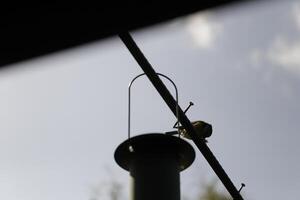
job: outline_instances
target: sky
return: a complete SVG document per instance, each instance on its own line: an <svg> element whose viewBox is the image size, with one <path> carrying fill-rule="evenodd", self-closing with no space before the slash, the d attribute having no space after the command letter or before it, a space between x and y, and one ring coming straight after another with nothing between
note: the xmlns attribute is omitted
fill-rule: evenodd
<svg viewBox="0 0 300 200"><path fill-rule="evenodd" d="M195 105L186 113L191 120L203 120L213 125L213 134L208 140L208 144L238 189L242 182L246 184L242 194L247 199L297 199L300 186L299 132L300 104L300 0L288 1L264 1L220 8L197 13L133 32L132 35L156 71L169 76L177 85L179 92L179 104L184 109L191 100ZM119 182L124 186L123 193L125 199L129 199L130 175L116 164L113 157L114 151L119 144L127 139L127 87L132 78L143 72L117 36L110 38L61 52L19 63L14 66L0 71L0 198L8 200L39 200L66 199L81 200L97 198L107 200L109 185L113 182ZM132 105L131 116L132 136L147 133L170 131L176 119L147 79L143 77L136 81L132 89ZM202 190L202 185L218 178L198 151L193 165L181 173L181 191L183 196L191 199ZM174 90L169 83L165 83L174 95ZM220 182L219 190L226 191Z"/></svg>

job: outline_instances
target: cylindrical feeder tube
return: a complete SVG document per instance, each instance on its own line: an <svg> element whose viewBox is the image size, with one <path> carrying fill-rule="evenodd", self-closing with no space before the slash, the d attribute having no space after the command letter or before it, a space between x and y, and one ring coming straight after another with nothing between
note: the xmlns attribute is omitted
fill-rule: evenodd
<svg viewBox="0 0 300 200"><path fill-rule="evenodd" d="M177 137L160 134L147 134L143 135L137 136L123 142L117 149L115 153L115 157L116 161L121 167L130 172L132 179L132 194L133 200L180 200L180 172L190 166L194 160L195 156L195 153L191 145L185 141Z"/></svg>

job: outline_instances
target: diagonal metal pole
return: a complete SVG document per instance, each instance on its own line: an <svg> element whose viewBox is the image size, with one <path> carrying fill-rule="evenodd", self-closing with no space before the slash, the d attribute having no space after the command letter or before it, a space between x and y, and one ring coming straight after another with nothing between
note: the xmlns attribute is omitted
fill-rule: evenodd
<svg viewBox="0 0 300 200"><path fill-rule="evenodd" d="M199 139L196 135L196 133L190 121L180 107L178 105L178 116L179 120L182 125L189 133L192 139L196 145L216 174L222 182L234 200L243 200L243 198L230 179L216 158L207 145L203 139ZM176 117L176 106L177 104L175 100L164 84L161 80L157 75L153 68L134 41L128 32L124 32L119 34L119 36L130 52L145 73L165 102L169 107Z"/></svg>

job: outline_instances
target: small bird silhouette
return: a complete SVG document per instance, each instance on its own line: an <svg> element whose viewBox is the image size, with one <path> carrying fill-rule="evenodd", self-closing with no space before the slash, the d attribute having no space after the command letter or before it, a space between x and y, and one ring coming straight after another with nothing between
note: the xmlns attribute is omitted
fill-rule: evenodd
<svg viewBox="0 0 300 200"><path fill-rule="evenodd" d="M197 121L191 122L196 132L197 137L204 139L210 137L212 134L212 126L209 124L203 121L199 121L201 120ZM184 137L188 139L191 139L190 134L181 126L179 126L179 134Z"/></svg>

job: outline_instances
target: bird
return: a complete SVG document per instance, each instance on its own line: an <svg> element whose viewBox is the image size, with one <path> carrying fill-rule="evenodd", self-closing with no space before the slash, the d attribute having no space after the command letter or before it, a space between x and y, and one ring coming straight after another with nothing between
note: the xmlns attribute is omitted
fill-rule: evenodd
<svg viewBox="0 0 300 200"><path fill-rule="evenodd" d="M212 134L212 125L207 123L203 121L197 120L199 121L195 121L191 122L196 132L196 136L199 138L204 139L210 137ZM178 127L179 133L179 134L185 138L190 139L191 139L191 137L188 131L181 126Z"/></svg>

